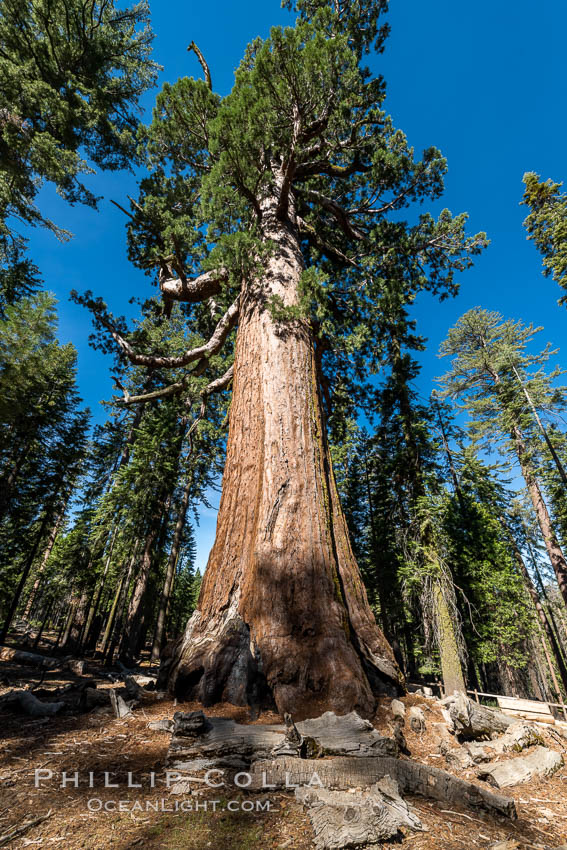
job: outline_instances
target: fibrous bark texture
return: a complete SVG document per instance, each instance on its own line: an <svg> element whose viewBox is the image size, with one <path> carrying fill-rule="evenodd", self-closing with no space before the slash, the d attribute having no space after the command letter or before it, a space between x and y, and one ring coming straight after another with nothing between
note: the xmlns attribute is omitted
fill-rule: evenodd
<svg viewBox="0 0 567 850"><path fill-rule="evenodd" d="M307 755L308 750L314 754L312 758L337 754L362 758L374 756L394 756L399 753L395 740L380 735L369 722L362 719L355 712L339 717L328 711L319 718L298 722L296 726L290 719L297 744L297 752L293 753L283 745L290 739L290 728L282 725L238 724L232 719L207 717L201 712L183 713L177 712L174 717L174 729L168 754L168 766L181 771L186 764L198 758L214 759L215 764L235 763L237 759L245 766L260 758Z"/></svg>
<svg viewBox="0 0 567 850"><path fill-rule="evenodd" d="M325 710L370 715L375 709L377 692L396 694L401 678L390 648L375 622L351 547L332 472L321 407L313 336L309 323L300 319L276 321L269 304L275 295L286 306L298 304L298 286L304 265L293 225L276 220L275 202L264 204L263 233L274 245L262 276L244 284L241 299L228 444L216 538L204 578L198 608L173 654L167 673L170 687L178 696L199 699L205 706L224 699L235 704L272 705L299 718L318 716Z"/></svg>
<svg viewBox="0 0 567 850"><path fill-rule="evenodd" d="M329 789L344 789L370 786L387 775L397 783L401 794L415 794L447 803L481 809L513 819L518 818L514 800L492 792L477 785L460 779L441 769L409 760L387 757L352 758L344 757L316 760L287 757L269 760L259 760L253 763L250 772L252 779L249 790L282 789L289 790L297 786L322 787Z"/></svg>

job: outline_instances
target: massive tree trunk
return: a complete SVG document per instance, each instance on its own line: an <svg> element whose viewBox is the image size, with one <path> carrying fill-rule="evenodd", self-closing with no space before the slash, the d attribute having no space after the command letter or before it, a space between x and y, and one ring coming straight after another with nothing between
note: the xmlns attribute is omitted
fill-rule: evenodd
<svg viewBox="0 0 567 850"><path fill-rule="evenodd" d="M242 290L227 454L215 544L209 557L198 605L169 663L169 684L178 696L200 699L206 706L224 699L236 704L272 705L299 718L319 715L324 709L342 713L355 709L366 716L374 711L376 692L395 693L401 678L391 650L375 622L352 550L332 471L322 415L313 336L307 321L273 319L269 298L277 295L287 307L296 304L303 265L295 227L276 218L276 200L263 206L263 234L275 244L261 278L245 282Z"/></svg>

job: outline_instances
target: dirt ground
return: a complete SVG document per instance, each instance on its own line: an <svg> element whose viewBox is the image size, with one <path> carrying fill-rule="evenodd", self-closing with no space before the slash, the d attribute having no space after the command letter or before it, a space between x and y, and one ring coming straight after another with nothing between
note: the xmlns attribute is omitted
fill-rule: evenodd
<svg viewBox="0 0 567 850"><path fill-rule="evenodd" d="M0 711L0 846L99 850L103 848L147 850L178 850L276 850L306 850L314 847L309 820L291 793L248 794L245 790L207 788L196 783L193 793L175 796L166 785L165 762L170 733L149 730L149 721L171 717L176 710L193 710L201 706L166 699L133 711L132 717L118 721L108 708L38 720ZM505 790L516 800L519 818L516 822L463 808L449 807L420 798L408 798L428 831L407 834L401 843L383 843L384 848L416 850L459 850L463 847L486 848L507 840L512 843L504 850L546 850L567 844L567 765L551 779ZM440 735L435 723L442 720L438 706L420 696L411 695L402 700L408 705L421 705L427 722L426 732L419 736L406 727L405 732L412 758L447 769L444 758L438 751ZM0 661L0 696L12 687L25 687L40 680L39 671ZM246 710L221 704L206 710L210 716L230 716L240 722L249 722ZM53 688L81 680L71 674L47 673L40 687ZM383 734L390 733L389 701L382 701L374 723ZM3 845L2 837L49 813L49 817ZM566 754L567 740L544 732L547 745ZM96 678L99 689L113 686L99 671L89 669L88 676ZM272 714L260 716L255 722L279 722L279 718ZM472 770L459 773L462 778L477 781Z"/></svg>

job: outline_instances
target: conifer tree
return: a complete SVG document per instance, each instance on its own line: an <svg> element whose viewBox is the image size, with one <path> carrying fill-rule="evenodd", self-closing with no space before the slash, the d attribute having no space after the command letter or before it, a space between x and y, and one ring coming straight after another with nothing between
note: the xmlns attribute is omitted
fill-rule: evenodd
<svg viewBox="0 0 567 850"><path fill-rule="evenodd" d="M21 223L47 226L62 239L70 235L44 216L35 201L43 181L53 182L59 194L72 204L78 202L96 206L97 198L83 181L83 176L93 171L93 165L106 169L129 168L135 156L138 99L155 81L157 66L150 58L151 33L149 28L147 3L139 2L127 9L117 9L113 0L85 3L80 0L1 0L0 5L0 242L0 300L9 302L37 288L37 270L25 254L26 241L15 229Z"/></svg>
<svg viewBox="0 0 567 850"><path fill-rule="evenodd" d="M177 357L146 347L140 334L129 335L96 299L89 302L99 325L110 333L126 359L143 367L185 370L161 395L186 392L191 381L208 374L204 397L234 382L223 490L215 544L205 573L198 607L165 675L176 692L203 701L269 704L303 717L321 707L372 712L377 691L396 689L400 676L390 648L376 625L351 548L331 466L321 399L354 368L364 375L381 345L374 332L381 293L393 269L402 288L448 293L456 289L455 273L467 267L486 239L465 236L466 216L443 211L436 220L426 212L405 222L402 212L408 205L441 195L446 164L436 148L427 149L420 160L383 110L384 82L364 68L364 57L374 46L381 50L386 31L377 27L382 0L336 4L325 0L298 0L296 26L272 29L269 39L256 39L247 49L231 93L222 99L212 91L211 72L199 52L206 80L183 78L161 91L145 141L152 170L131 213L130 254L141 267L157 267L166 317L175 301L184 305L190 339ZM220 356L225 342L235 346L235 364Z"/></svg>
<svg viewBox="0 0 567 850"><path fill-rule="evenodd" d="M555 531L538 474L538 462L547 445L542 440L530 406L523 391L527 386L534 407L540 409L564 405L565 388L554 386L553 381L560 373L558 369L547 373L543 367L552 353L550 345L536 355L525 350L539 329L504 319L500 314L477 308L466 313L450 331L441 348L442 355L452 357L451 369L441 379L446 394L458 399L471 415L471 430L475 438L496 446L506 455L515 459L519 464L563 598L567 605L567 562Z"/></svg>
<svg viewBox="0 0 567 850"><path fill-rule="evenodd" d="M525 190L522 203L531 209L524 222L529 239L533 241L543 257L544 275L552 277L563 289L567 288L567 194L561 191L562 183L555 183L550 179L543 181L536 173L530 172L524 175ZM567 294L558 299L560 304L567 304Z"/></svg>

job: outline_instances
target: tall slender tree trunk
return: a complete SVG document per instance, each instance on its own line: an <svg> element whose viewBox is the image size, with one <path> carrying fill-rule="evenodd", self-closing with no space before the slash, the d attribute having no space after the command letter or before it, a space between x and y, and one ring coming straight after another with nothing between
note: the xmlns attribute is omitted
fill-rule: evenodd
<svg viewBox="0 0 567 850"><path fill-rule="evenodd" d="M62 508L54 524L48 539L39 568L22 616L26 620L29 618L32 608L41 580L42 575L46 567L65 514L66 507L66 503Z"/></svg>
<svg viewBox="0 0 567 850"><path fill-rule="evenodd" d="M509 535L512 545L515 559L527 590L532 600L540 624L544 634L548 641L554 655L563 685L567 693L567 667L551 624L542 603L539 595L530 575L520 551L511 535ZM547 650L544 637L542 635L542 641L544 641L544 647L547 656ZM552 676L556 675L551 664Z"/></svg>
<svg viewBox="0 0 567 850"><path fill-rule="evenodd" d="M64 637L62 645L67 648L76 651L80 649L83 643L83 637L85 633L85 624L87 615L88 599L89 597L87 589L83 589L79 600L74 609L72 619Z"/></svg>
<svg viewBox="0 0 567 850"><path fill-rule="evenodd" d="M451 575L444 570L439 555L435 531L429 516L419 522L419 534L427 570L432 575L431 596L444 689L446 694L451 694L457 691L466 692L466 687L459 649L459 624L456 617L457 606L450 604L454 597L454 588ZM402 428L412 467L414 492L413 496L415 501L424 498L426 494L421 461L415 434L411 404L404 372L400 342L396 333L392 332L391 340L392 366L393 370L399 377L399 398Z"/></svg>
<svg viewBox="0 0 567 850"><path fill-rule="evenodd" d="M192 475L189 473L178 510L174 535L168 560L163 588L160 599L154 639L151 654L151 661L156 664L159 660L163 642L167 614L173 583L174 575L182 540L187 511L189 504L192 486Z"/></svg>
<svg viewBox="0 0 567 850"><path fill-rule="evenodd" d="M124 621L124 615L132 576L135 567L139 549L140 541L137 539L134 545L131 557L129 561L128 568L123 585L121 589L113 624L108 639L105 637L106 643L103 652L104 657L107 662L111 664L115 649L121 638Z"/></svg>
<svg viewBox="0 0 567 850"><path fill-rule="evenodd" d="M113 531L104 565L103 572L99 579L94 593L91 600L85 622L81 642L83 647L88 648L91 628L94 618L98 611L107 576L111 565L113 551L119 527L118 517Z"/></svg>
<svg viewBox="0 0 567 850"><path fill-rule="evenodd" d="M50 512L46 510L37 535L23 567L19 583L13 596L9 610L0 633L0 644L5 643L13 618L17 610L25 584L29 575L33 563L37 555L40 544L43 538L51 518Z"/></svg>
<svg viewBox="0 0 567 850"><path fill-rule="evenodd" d="M294 225L277 220L275 197L263 204L263 233L274 245L261 279L245 281L242 289L227 453L216 537L204 577L198 606L169 662L169 684L176 694L198 699L207 706L223 699L239 705L269 704L302 718L329 709L342 713L355 709L367 716L376 709L375 692L395 693L401 678L391 650L375 622L352 550L332 471L322 412L312 330L302 320L275 321L268 301L276 295L286 307L298 304L298 286L304 265Z"/></svg>
<svg viewBox="0 0 567 850"><path fill-rule="evenodd" d="M549 512L533 469L522 433L518 427L514 427L512 433L515 443L518 458L523 475L545 544L548 555L557 579L559 588L566 605L567 605L567 562L554 531Z"/></svg>
<svg viewBox="0 0 567 850"><path fill-rule="evenodd" d="M122 636L120 647L120 656L128 662L132 661L137 655L143 623L143 605L149 581L154 559L154 548L160 533L162 522L168 511L169 497L165 506L162 498L160 498L153 514L145 539L140 566L134 585L128 608L125 627Z"/></svg>
<svg viewBox="0 0 567 850"><path fill-rule="evenodd" d="M52 609L53 607L54 601L50 599L47 604L45 611L40 627L33 644L34 650L38 646Z"/></svg>

